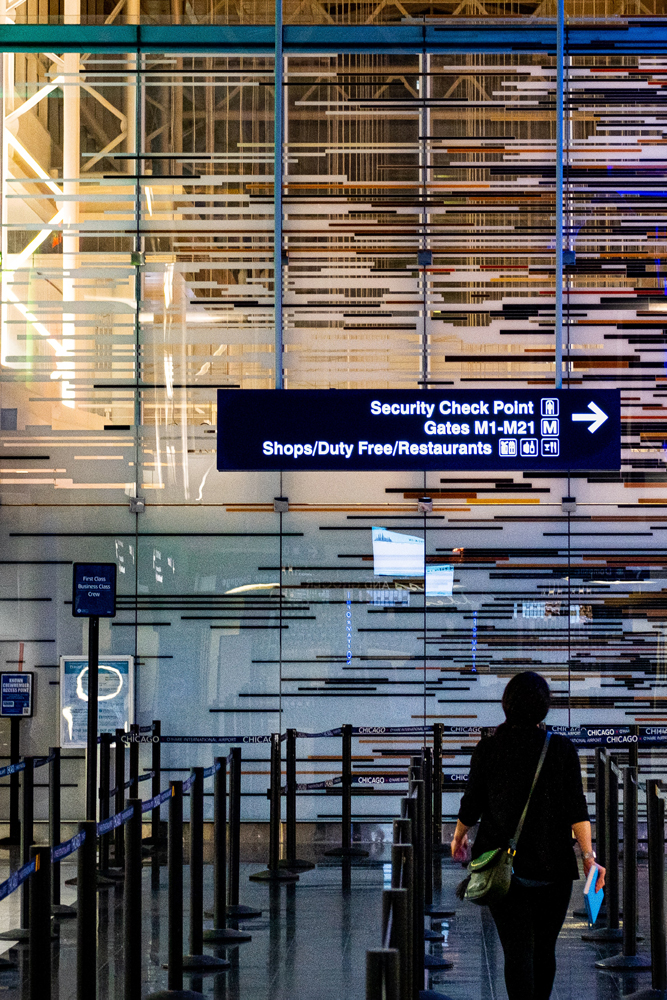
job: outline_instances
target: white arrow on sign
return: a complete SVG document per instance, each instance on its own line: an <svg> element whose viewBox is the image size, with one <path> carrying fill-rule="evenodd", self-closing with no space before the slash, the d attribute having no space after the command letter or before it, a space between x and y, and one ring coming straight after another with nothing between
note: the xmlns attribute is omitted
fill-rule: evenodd
<svg viewBox="0 0 667 1000"><path fill-rule="evenodd" d="M590 433L594 433L608 418L608 415L598 406L593 402L589 402L588 407L591 413L574 413L571 417L572 421L586 422L590 422L588 429Z"/></svg>

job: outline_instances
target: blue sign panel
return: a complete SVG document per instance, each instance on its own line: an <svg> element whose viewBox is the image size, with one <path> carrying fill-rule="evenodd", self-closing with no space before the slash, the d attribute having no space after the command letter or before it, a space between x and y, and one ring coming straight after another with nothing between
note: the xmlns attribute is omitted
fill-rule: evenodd
<svg viewBox="0 0 667 1000"><path fill-rule="evenodd" d="M0 716L7 717L30 717L33 713L33 672L1 672L0 677Z"/></svg>
<svg viewBox="0 0 667 1000"><path fill-rule="evenodd" d="M116 564L103 564L73 563L73 591L72 612L75 617L114 617L116 613Z"/></svg>
<svg viewBox="0 0 667 1000"><path fill-rule="evenodd" d="M614 470L620 469L620 390L555 390L546 388L541 390L293 390L218 391L218 471L294 469L298 470L403 471L539 470L544 472Z"/></svg>

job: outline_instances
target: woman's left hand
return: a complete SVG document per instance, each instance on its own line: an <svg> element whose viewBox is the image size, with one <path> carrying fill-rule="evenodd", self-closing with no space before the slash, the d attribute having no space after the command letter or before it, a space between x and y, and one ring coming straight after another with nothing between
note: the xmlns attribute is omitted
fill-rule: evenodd
<svg viewBox="0 0 667 1000"><path fill-rule="evenodd" d="M451 855L453 859L461 861L467 861L469 858L469 846L468 835L467 832L459 836L455 833L451 843Z"/></svg>

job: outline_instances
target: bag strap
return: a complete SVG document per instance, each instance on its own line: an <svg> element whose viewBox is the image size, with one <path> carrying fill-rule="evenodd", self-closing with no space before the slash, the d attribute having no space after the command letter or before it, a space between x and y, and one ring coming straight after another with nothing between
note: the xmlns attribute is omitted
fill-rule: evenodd
<svg viewBox="0 0 667 1000"><path fill-rule="evenodd" d="M547 752L551 733L547 731L529 794L524 808L518 823L514 836L510 841L510 852L513 856L516 852L517 844L520 837L531 799L537 783Z"/></svg>

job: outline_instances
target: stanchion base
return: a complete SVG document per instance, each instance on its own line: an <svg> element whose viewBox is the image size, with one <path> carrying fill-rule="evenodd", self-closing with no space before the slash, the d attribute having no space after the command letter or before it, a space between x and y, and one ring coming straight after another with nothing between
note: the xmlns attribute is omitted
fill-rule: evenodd
<svg viewBox="0 0 667 1000"><path fill-rule="evenodd" d="M124 882L124 872L118 868L116 869L107 869L98 871L98 877L114 882Z"/></svg>
<svg viewBox="0 0 667 1000"><path fill-rule="evenodd" d="M436 931L428 929L424 929L424 936L425 940L430 941L440 941L444 940L444 936Z"/></svg>
<svg viewBox="0 0 667 1000"><path fill-rule="evenodd" d="M51 906L51 916L58 920L76 918L77 914L77 910L76 907L66 905L56 904Z"/></svg>
<svg viewBox="0 0 667 1000"><path fill-rule="evenodd" d="M656 989L649 987L628 995L624 996L623 1000L667 1000L667 990Z"/></svg>
<svg viewBox="0 0 667 1000"><path fill-rule="evenodd" d="M447 959L437 956L426 954L424 957L424 969L434 969L445 970L453 967L453 962Z"/></svg>
<svg viewBox="0 0 667 1000"><path fill-rule="evenodd" d="M589 942L613 942L622 941L623 937L623 931L619 928L607 928L603 927L598 929L592 928L581 935L581 940Z"/></svg>
<svg viewBox="0 0 667 1000"><path fill-rule="evenodd" d="M626 956L621 953L611 957L597 961L595 963L596 968L606 969L616 971L627 971L650 970L652 966L651 958L647 955L642 955Z"/></svg>
<svg viewBox="0 0 667 1000"><path fill-rule="evenodd" d="M0 940L14 940L23 943L27 943L29 940L29 930L26 928L14 928L0 933Z"/></svg>
<svg viewBox="0 0 667 1000"><path fill-rule="evenodd" d="M107 878L101 875L97 874L96 881L96 887L97 891L110 889L122 883L115 879ZM77 877L73 877L72 879L65 880L65 884L69 886L77 886Z"/></svg>
<svg viewBox="0 0 667 1000"><path fill-rule="evenodd" d="M16 941L19 945L28 944L29 942L29 929L23 928L14 928L0 933L0 940ZM58 935L52 931L51 936L51 940L58 940Z"/></svg>
<svg viewBox="0 0 667 1000"><path fill-rule="evenodd" d="M229 960L205 954L198 955L185 955L183 958L183 972L214 973L226 970L232 966Z"/></svg>
<svg viewBox="0 0 667 1000"><path fill-rule="evenodd" d="M279 861L279 867L291 871L304 871L313 869L317 866L312 862L301 859L295 859L291 860L285 859Z"/></svg>
<svg viewBox="0 0 667 1000"><path fill-rule="evenodd" d="M259 882L295 882L299 880L299 876L295 873L281 869L267 869L262 871L249 875L249 880Z"/></svg>
<svg viewBox="0 0 667 1000"><path fill-rule="evenodd" d="M244 931L231 928L223 928L221 929L209 929L203 931L203 940L207 942L222 943L227 943L231 945L247 942L252 940L252 936Z"/></svg>
<svg viewBox="0 0 667 1000"><path fill-rule="evenodd" d="M341 847L333 849L324 852L324 855L330 857L369 857L369 852L361 848L355 847Z"/></svg>
<svg viewBox="0 0 667 1000"><path fill-rule="evenodd" d="M424 912L426 917L437 918L450 918L455 916L456 910L445 909L435 904L426 905Z"/></svg>
<svg viewBox="0 0 667 1000"><path fill-rule="evenodd" d="M163 990L149 995L145 1000L206 1000L205 995L199 992L188 990Z"/></svg>
<svg viewBox="0 0 667 1000"><path fill-rule="evenodd" d="M227 907L226 913L228 918L238 918L245 919L258 918L262 916L262 911L252 907L242 904L232 904ZM211 917L214 917L211 912Z"/></svg>

